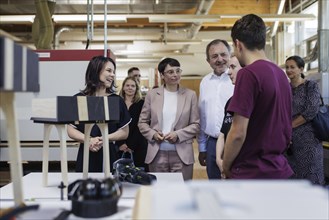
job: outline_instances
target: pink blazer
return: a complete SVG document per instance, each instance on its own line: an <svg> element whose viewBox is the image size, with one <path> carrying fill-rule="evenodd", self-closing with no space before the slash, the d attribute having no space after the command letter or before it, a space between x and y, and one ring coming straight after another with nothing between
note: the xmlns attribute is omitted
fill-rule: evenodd
<svg viewBox="0 0 329 220"><path fill-rule="evenodd" d="M194 156L192 144L193 143L193 139L198 133L200 129L199 113L196 93L190 89L184 88L179 88L178 93L178 98L176 118L172 129L177 133L179 140L175 143L177 152L181 160L186 164L194 164ZM163 86L150 90L147 94L145 100L139 119L138 126L142 134L148 141L148 147L145 162L148 164L152 162L156 155L159 149L159 144L153 140L153 137L156 132L162 130L162 113L164 98L164 87Z"/></svg>

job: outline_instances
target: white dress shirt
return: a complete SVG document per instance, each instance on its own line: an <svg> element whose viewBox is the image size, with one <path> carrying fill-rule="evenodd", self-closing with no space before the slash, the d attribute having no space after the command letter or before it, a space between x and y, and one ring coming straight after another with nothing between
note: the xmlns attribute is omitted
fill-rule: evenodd
<svg viewBox="0 0 329 220"><path fill-rule="evenodd" d="M224 108L226 103L229 98L233 95L234 87L227 73L228 70L220 76L215 75L217 74L211 73L207 74L202 80L200 84L199 106L200 116L200 133L198 137L199 149L200 152L204 152L207 151L206 147L206 143L208 136L211 136L217 138L219 135L224 115Z"/></svg>

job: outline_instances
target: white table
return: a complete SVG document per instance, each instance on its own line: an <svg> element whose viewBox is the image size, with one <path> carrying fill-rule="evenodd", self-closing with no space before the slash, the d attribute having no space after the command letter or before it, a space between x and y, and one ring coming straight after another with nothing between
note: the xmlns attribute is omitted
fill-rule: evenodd
<svg viewBox="0 0 329 220"><path fill-rule="evenodd" d="M22 215L22 219L52 219L60 213L62 209L71 210L71 201L67 200L65 194L65 200L60 200L60 190L58 187L61 181L61 173L48 173L48 186L44 187L42 183L42 173L31 173L23 177L23 183L25 203L26 205L39 204L40 206L39 210L27 212ZM142 186L140 185L123 182L123 193L118 203L119 212L109 217L99 219L131 219L132 211L135 201L136 192ZM13 193L13 184L11 183L0 188L0 207L3 208L14 206ZM151 173L157 176L157 181L154 185L161 183L163 184L170 183L184 184L183 178L181 173ZM76 180L83 179L83 173L68 173L68 182L71 183ZM91 178L104 179L104 173L90 173L87 175ZM68 219L82 219L71 214Z"/></svg>
<svg viewBox="0 0 329 220"><path fill-rule="evenodd" d="M170 183L165 185L160 183L151 187L151 193L145 193L150 195L150 204L147 204L147 197L142 199L144 206L151 207L149 215L150 219L214 219L264 220L266 219L271 220L276 219L289 220L307 220L311 219L324 220L329 220L329 190L322 187L311 185L309 182L300 180L226 180L224 181L194 181L179 185Z"/></svg>

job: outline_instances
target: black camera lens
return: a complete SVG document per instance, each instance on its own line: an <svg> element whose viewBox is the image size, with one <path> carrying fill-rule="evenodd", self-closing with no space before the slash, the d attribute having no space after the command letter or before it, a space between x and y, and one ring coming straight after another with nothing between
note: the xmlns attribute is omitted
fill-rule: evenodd
<svg viewBox="0 0 329 220"><path fill-rule="evenodd" d="M101 187L100 194L101 198L118 198L121 196L122 192L122 186L120 182L116 180L111 178L107 178L101 182Z"/></svg>
<svg viewBox="0 0 329 220"><path fill-rule="evenodd" d="M81 188L81 194L85 200L89 200L98 198L98 189L100 184L99 181L91 179L88 179L84 181Z"/></svg>

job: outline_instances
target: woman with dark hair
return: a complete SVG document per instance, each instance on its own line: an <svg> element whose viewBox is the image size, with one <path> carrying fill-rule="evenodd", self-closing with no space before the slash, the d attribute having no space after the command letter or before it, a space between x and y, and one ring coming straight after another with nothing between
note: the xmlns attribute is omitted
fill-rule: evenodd
<svg viewBox="0 0 329 220"><path fill-rule="evenodd" d="M295 173L297 179L308 179L313 183L323 185L325 181L324 180L323 153L323 148L321 142L316 138L311 122L319 110L320 102L320 93L317 82L304 79L304 75L303 73L305 64L302 58L298 56L291 56L286 61L286 72L290 82L293 96L292 101L292 125L293 129L292 136L292 141L287 157L289 162Z"/></svg>
<svg viewBox="0 0 329 220"><path fill-rule="evenodd" d="M118 96L115 94L115 73L116 67L115 63L111 58L100 56L95 56L90 61L87 68L85 76L85 88L80 92L74 96ZM120 116L120 120L116 123L109 123L108 128L109 134L108 134L110 157L110 166L112 171L112 165L118 157L117 147L115 144L116 141L125 139L128 137L129 129L128 125L131 120L129 113L123 100L120 98L119 106ZM100 130L96 124L92 128L90 135L89 154L89 172L103 172L103 162L102 135ZM67 129L68 131L68 136L74 140L80 142L80 145L77 157L76 170L78 172L82 172L83 166L84 133L84 123L80 123L78 124L70 124Z"/></svg>
<svg viewBox="0 0 329 220"><path fill-rule="evenodd" d="M138 126L142 134L148 141L147 155L145 161L149 166L150 172L181 172L183 176L184 180L191 180L193 176L194 155L192 146L193 140L200 129L197 99L196 93L192 90L180 87L181 72L180 64L176 59L170 58L165 58L158 64L158 70L164 83L161 87L148 91L142 111L140 115Z"/></svg>
<svg viewBox="0 0 329 220"><path fill-rule="evenodd" d="M124 141L118 142L119 150L125 152L130 152L133 156L134 163L136 167L142 167L146 171L148 171L148 167L145 163L145 159L147 148L147 141L140 132L138 126L138 122L139 118L144 102L140 89L140 86L137 80L133 75L124 79L121 90L120 91L120 95L124 100L129 112L132 119L131 123L129 125L129 134L128 138Z"/></svg>

